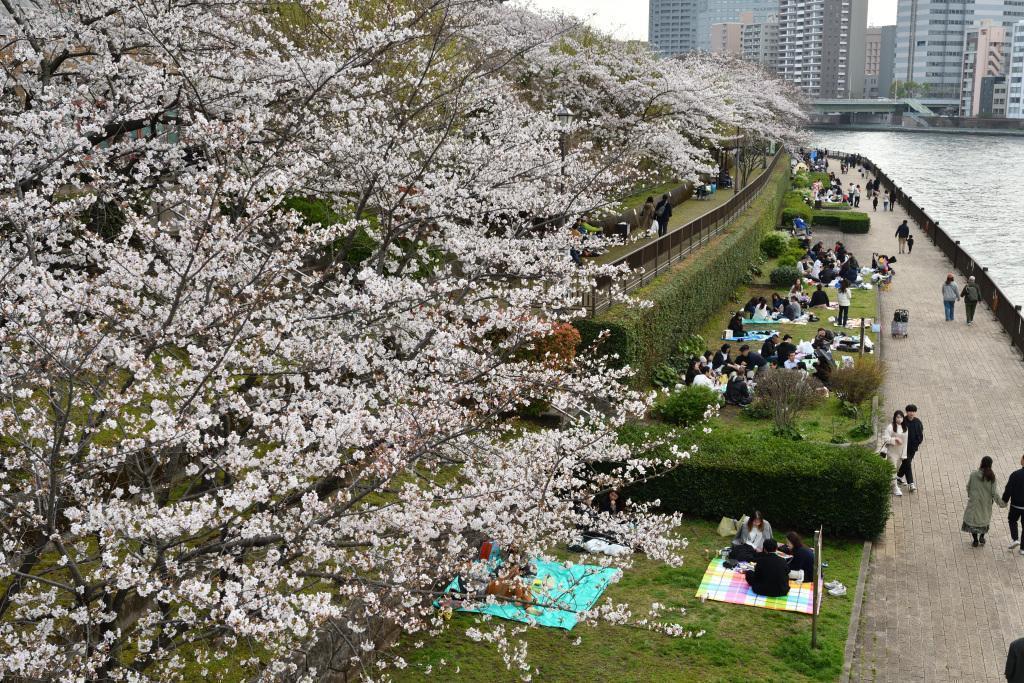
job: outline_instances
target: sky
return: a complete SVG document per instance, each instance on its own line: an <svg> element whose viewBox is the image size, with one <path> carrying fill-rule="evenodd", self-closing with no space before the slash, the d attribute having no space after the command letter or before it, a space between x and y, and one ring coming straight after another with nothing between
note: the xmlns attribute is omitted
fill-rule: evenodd
<svg viewBox="0 0 1024 683"><path fill-rule="evenodd" d="M646 40L648 27L648 0L532 0L532 4L540 9L551 9L563 11L587 19L597 28L610 33L617 38ZM869 0L868 19L869 27L896 24L897 0Z"/></svg>

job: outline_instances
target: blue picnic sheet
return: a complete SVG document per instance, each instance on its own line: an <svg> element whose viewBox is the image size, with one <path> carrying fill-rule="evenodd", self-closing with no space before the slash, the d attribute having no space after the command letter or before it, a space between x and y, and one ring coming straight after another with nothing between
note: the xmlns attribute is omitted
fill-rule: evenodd
<svg viewBox="0 0 1024 683"><path fill-rule="evenodd" d="M487 614L514 621L535 623L539 625L570 630L578 623L578 613L590 609L598 600L612 580L621 570L614 568L576 564L568 568L560 563L538 560L532 563L538 570L531 586L531 592L540 609L540 614L529 614L523 606L511 602L484 603L468 608L460 608L461 611ZM457 590L456 583L454 579L445 591Z"/></svg>
<svg viewBox="0 0 1024 683"><path fill-rule="evenodd" d="M738 342L747 341L764 341L773 335L779 332L776 330L766 330L762 331L746 331L743 336L734 336L730 339L726 339L723 335L722 339L725 341L734 341ZM777 324L779 321L773 321Z"/></svg>

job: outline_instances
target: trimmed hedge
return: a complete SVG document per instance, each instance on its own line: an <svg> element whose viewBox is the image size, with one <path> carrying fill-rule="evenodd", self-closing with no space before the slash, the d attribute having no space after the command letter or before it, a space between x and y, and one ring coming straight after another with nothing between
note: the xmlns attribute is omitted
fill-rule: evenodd
<svg viewBox="0 0 1024 683"><path fill-rule="evenodd" d="M773 232L765 236L762 240L761 245L761 249L764 255L769 258L777 258L783 255L787 250L789 245L788 240L785 236L777 232Z"/></svg>
<svg viewBox="0 0 1024 683"><path fill-rule="evenodd" d="M788 184L788 172L783 168L775 171L761 195L733 221L723 237L633 294L636 299L653 302L653 307L643 308L619 304L593 319L582 319L574 322L581 334L581 345L589 346L604 329L611 333L601 346L602 353L617 356L613 363L619 366L629 364L637 373L634 382L641 386L649 386L653 369L668 358L681 342L701 329L705 322L717 313L739 286L749 281L750 266L761 259L761 238L775 227L784 192Z"/></svg>
<svg viewBox="0 0 1024 683"><path fill-rule="evenodd" d="M834 211L820 210L813 212L813 225L838 227L843 233L868 233L870 226L870 218L868 214L862 212L848 211Z"/></svg>
<svg viewBox="0 0 1024 683"><path fill-rule="evenodd" d="M676 441L682 449L697 443L699 449L689 460L668 474L634 486L625 492L630 498L640 501L661 500L661 509L712 519L724 516L734 517L760 510L780 536L790 529L809 531L822 525L827 535L873 539L883 531L890 512L892 465L868 449L772 437L759 433L745 433L722 426L708 434L687 432ZM646 429L632 426L622 429L623 441L639 443ZM663 434L666 427L654 427Z"/></svg>

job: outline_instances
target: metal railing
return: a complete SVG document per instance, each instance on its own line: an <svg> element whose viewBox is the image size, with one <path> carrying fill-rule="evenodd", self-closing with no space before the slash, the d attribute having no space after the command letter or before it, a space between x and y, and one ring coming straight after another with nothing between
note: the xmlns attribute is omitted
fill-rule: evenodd
<svg viewBox="0 0 1024 683"><path fill-rule="evenodd" d="M645 285L666 270L706 244L725 229L727 224L757 198L785 154L781 147L773 157L765 170L727 201L686 224L659 238L643 243L611 262L612 265L627 265L632 273L623 281L613 282L612 278L601 278L583 297L583 304L591 317L609 308L616 300L616 293L623 291L627 293Z"/></svg>
<svg viewBox="0 0 1024 683"><path fill-rule="evenodd" d="M893 197L919 227L946 256L952 263L954 271L958 271L966 276L974 276L985 301L1010 339L1010 344L1024 356L1024 318L1021 305L1014 305L988 274L988 268L982 266L960 245L960 241L952 238L940 227L939 222L934 220L878 167L863 155L852 155L846 152L830 152L830 159L834 155L847 156L858 156L862 164L880 180L882 186L893 193Z"/></svg>

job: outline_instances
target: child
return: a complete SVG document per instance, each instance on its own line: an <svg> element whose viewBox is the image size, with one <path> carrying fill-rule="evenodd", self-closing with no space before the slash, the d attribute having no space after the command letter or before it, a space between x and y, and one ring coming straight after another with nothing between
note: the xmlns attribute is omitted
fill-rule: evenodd
<svg viewBox="0 0 1024 683"><path fill-rule="evenodd" d="M907 252L908 254L912 252L914 241L913 235L911 234L912 235L908 235L907 242Z"/></svg>

